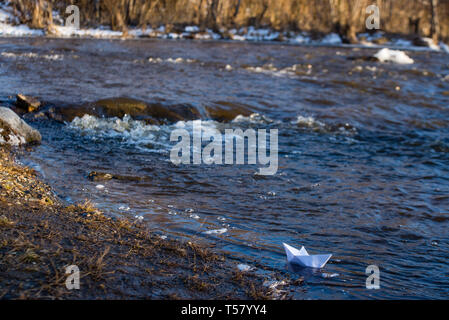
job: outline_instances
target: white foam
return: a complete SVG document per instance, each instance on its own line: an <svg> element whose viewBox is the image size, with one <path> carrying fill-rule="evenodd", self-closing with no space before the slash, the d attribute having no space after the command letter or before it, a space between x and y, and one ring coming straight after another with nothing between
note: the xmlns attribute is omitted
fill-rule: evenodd
<svg viewBox="0 0 449 320"><path fill-rule="evenodd" d="M218 130L219 122L212 120L191 120L187 121L179 121L173 125L177 128L180 128L185 129L190 132L193 132L193 129L194 125L197 126L201 125L203 136L210 136L214 134Z"/></svg>
<svg viewBox="0 0 449 320"><path fill-rule="evenodd" d="M129 115L125 115L122 119L116 117L112 118L98 118L94 116L85 114L82 118L76 117L68 124L69 128L81 131L91 136L95 140L100 137L107 138L117 138L126 143L140 147L140 146L155 145L163 147L161 148L156 148L151 152L166 152L170 146L169 135L170 126L164 126L150 125L142 121L132 119ZM145 148L147 150L151 149Z"/></svg>
<svg viewBox="0 0 449 320"><path fill-rule="evenodd" d="M245 123L264 124L273 122L273 120L258 113L254 113L249 116L238 115L234 120L231 121L234 123Z"/></svg>
<svg viewBox="0 0 449 320"><path fill-rule="evenodd" d="M256 73L261 73L277 77L294 77L300 75L310 75L312 72L312 65L309 64L304 66L297 64L287 67L280 69L276 68L273 64L266 64L266 65L254 67L246 67L245 70Z"/></svg>
<svg viewBox="0 0 449 320"><path fill-rule="evenodd" d="M185 59L181 57L175 58L171 58L163 59L159 57L151 57L147 60L151 63L171 63L175 64L188 63L193 63L196 61L193 59Z"/></svg>
<svg viewBox="0 0 449 320"><path fill-rule="evenodd" d="M373 56L376 58L381 62L391 62L399 64L413 64L414 60L407 56L403 51L397 50L392 50L387 48L383 48Z"/></svg>
<svg viewBox="0 0 449 320"><path fill-rule="evenodd" d="M53 54L47 54L41 55L32 52L24 53L3 52L2 52L0 55L3 57L13 59L43 59L47 60L58 61L63 60L63 55Z"/></svg>
<svg viewBox="0 0 449 320"><path fill-rule="evenodd" d="M325 124L319 121L312 117L306 117L299 115L297 118L295 123L298 125L308 127L323 127L324 129Z"/></svg>

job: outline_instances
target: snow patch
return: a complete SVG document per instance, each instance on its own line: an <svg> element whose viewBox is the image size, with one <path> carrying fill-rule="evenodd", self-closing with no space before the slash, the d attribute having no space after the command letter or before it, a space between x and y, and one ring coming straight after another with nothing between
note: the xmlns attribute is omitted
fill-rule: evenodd
<svg viewBox="0 0 449 320"><path fill-rule="evenodd" d="M102 28L92 29L77 29L73 27L67 26L61 26L53 25L52 32L54 36L65 38L77 37L98 38L118 38L123 36L123 33L119 31L114 31Z"/></svg>
<svg viewBox="0 0 449 320"><path fill-rule="evenodd" d="M339 35L334 33L331 33L324 37L320 42L323 44L332 44L330 45L341 44L342 42L342 41Z"/></svg>
<svg viewBox="0 0 449 320"><path fill-rule="evenodd" d="M434 43L434 42L432 38L424 37L421 40L425 43L426 43L428 47L432 50L436 51L440 51L440 46Z"/></svg>

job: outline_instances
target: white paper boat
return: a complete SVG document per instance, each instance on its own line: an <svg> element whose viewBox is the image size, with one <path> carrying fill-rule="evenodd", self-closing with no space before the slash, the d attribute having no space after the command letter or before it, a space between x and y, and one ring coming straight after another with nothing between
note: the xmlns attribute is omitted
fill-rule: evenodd
<svg viewBox="0 0 449 320"><path fill-rule="evenodd" d="M288 262L290 263L299 265L303 267L314 268L323 268L329 260L333 254L313 255L309 255L305 248L303 247L299 250L287 244L283 243L284 248L286 253Z"/></svg>

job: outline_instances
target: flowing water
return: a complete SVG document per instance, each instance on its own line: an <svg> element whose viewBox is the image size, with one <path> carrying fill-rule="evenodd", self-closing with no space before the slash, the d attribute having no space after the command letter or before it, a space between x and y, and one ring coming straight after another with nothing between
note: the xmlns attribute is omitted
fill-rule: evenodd
<svg viewBox="0 0 449 320"><path fill-rule="evenodd" d="M71 203L90 199L110 215L142 216L149 227L163 236L201 241L224 252L238 263L288 273L294 278L304 277L304 285L291 288L292 297L301 299L414 298L447 298L449 290L449 104L449 54L425 51L406 52L416 63L409 65L385 64L368 60L377 50L350 47L292 46L278 44L146 40L64 40L35 38L31 39L4 39L0 41L0 97L4 104L10 103L18 92L38 97L50 105L68 108L105 98L128 97L163 106L186 105L196 110L205 125L222 131L226 128L279 129L279 170L275 176L260 176L257 165L175 165L170 162L170 132L175 128L191 126L188 120L151 124L128 117L111 119L88 116L64 123L44 118L26 120L42 132L43 142L22 157L21 161L36 168L61 197ZM288 270L281 242L305 247L312 253L332 253L333 257L323 271ZM366 290L367 265L377 265L380 270L380 290ZM225 108L232 118L242 115L235 120L214 121L208 118L210 108ZM113 174L117 178L98 182L86 178L93 171Z"/></svg>

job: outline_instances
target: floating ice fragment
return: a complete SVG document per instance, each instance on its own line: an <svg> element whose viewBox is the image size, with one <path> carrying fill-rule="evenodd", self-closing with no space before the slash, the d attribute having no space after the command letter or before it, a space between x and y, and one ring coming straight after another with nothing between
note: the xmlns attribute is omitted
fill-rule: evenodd
<svg viewBox="0 0 449 320"><path fill-rule="evenodd" d="M221 228L223 229L211 230L204 232L204 234L222 234L227 232L229 230L226 228Z"/></svg>
<svg viewBox="0 0 449 320"><path fill-rule="evenodd" d="M376 58L381 62L391 62L399 64L413 64L414 60L407 56L403 51L397 50L392 50L387 48L383 48L373 56Z"/></svg>
<svg viewBox="0 0 449 320"><path fill-rule="evenodd" d="M267 280L263 282L263 286L267 287L271 289L275 289L279 286L283 286L287 284L287 282L283 280L281 281L271 280Z"/></svg>
<svg viewBox="0 0 449 320"><path fill-rule="evenodd" d="M253 268L251 266L244 264L238 264L237 268L241 271L244 272L251 271Z"/></svg>
<svg viewBox="0 0 449 320"><path fill-rule="evenodd" d="M340 275L337 273L323 273L320 275L324 278L332 278L337 277Z"/></svg>

